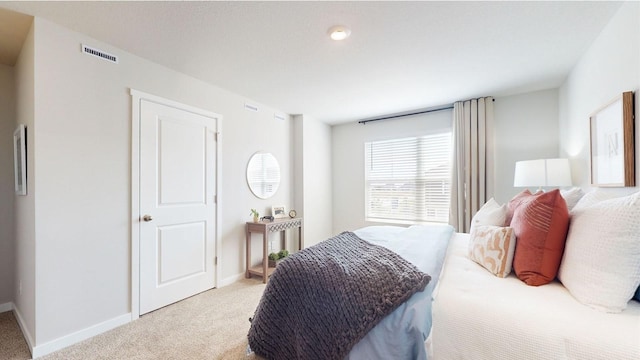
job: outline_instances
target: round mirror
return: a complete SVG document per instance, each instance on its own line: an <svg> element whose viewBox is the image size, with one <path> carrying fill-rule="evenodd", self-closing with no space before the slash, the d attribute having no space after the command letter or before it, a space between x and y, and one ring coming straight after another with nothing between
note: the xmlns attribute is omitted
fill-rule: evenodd
<svg viewBox="0 0 640 360"><path fill-rule="evenodd" d="M246 176L249 187L254 195L261 199L265 199L269 198L275 194L280 184L280 170L278 162L274 156L270 153L266 153L258 152L253 155L248 163Z"/></svg>

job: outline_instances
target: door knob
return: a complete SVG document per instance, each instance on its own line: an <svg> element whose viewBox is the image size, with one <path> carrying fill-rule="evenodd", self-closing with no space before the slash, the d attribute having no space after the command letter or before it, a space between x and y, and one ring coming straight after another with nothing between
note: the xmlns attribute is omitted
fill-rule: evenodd
<svg viewBox="0 0 640 360"><path fill-rule="evenodd" d="M145 222L149 222L153 220L152 216L150 215L145 215L144 214L143 219Z"/></svg>

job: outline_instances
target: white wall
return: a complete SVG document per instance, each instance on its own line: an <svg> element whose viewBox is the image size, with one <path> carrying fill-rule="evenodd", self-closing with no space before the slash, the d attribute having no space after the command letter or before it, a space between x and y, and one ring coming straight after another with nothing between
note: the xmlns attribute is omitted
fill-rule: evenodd
<svg viewBox="0 0 640 360"><path fill-rule="evenodd" d="M333 235L332 222L332 198L331 127L306 115L296 115L294 119L294 133L295 149L294 153L295 171L295 201L298 214L304 217L304 233L305 247L311 246Z"/></svg>
<svg viewBox="0 0 640 360"><path fill-rule="evenodd" d="M508 202L514 195L525 189L513 187L515 161L558 157L559 145L558 114L558 89L550 89L541 91L497 98L494 104L495 157L496 161L494 198L500 203Z"/></svg>
<svg viewBox="0 0 640 360"><path fill-rule="evenodd" d="M501 203L507 202L522 189L513 187L513 178L515 162L521 160L557 157L559 145L558 136L558 89L545 90L505 97L496 98L494 105L495 179L494 198ZM448 110L414 117L371 123L364 125L355 123L333 126L334 218L334 232L353 229L373 224L364 221L364 175L363 144L367 141L406 136L413 136L436 129L451 128L452 111Z"/></svg>
<svg viewBox="0 0 640 360"><path fill-rule="evenodd" d="M29 345L34 346L36 338L36 288L35 217L35 175L34 156L35 152L34 101L35 91L34 56L35 52L34 29L32 24L14 69L15 73L16 124L26 124L27 144L27 195L14 197L15 267L15 279L14 283L17 288L14 294L15 311Z"/></svg>
<svg viewBox="0 0 640 360"><path fill-rule="evenodd" d="M0 191L0 306L13 302L14 296L14 214L14 189L13 132L16 126L15 107L14 68L0 64Z"/></svg>
<svg viewBox="0 0 640 360"><path fill-rule="evenodd" d="M270 212L271 204L292 204L292 125L288 115L284 121L273 119L277 110L155 64L37 17L34 22L36 56L34 65L35 91L35 126L31 125L30 160L35 169L30 178L30 189L38 188L35 206L17 213L18 221L35 223L35 237L31 238L26 224L18 227L18 240L28 245L24 238L35 239L35 265L30 254L20 253L18 261L36 267L34 293L29 294L35 301L35 312L24 305L35 318L30 330L35 332L35 346L46 345L47 350L56 347L49 344L78 331L130 313L130 215L131 103L129 88L135 89L222 114L222 191L220 195L222 216L222 254L218 254L222 269L221 278L233 280L244 272L244 223L250 219L249 210L256 207L262 214ZM259 150L272 152L281 164L282 176L280 190L270 200L260 200L252 195L246 183L245 171L250 155ZM80 43L91 45L121 57L118 65L80 53ZM258 113L244 110L245 101L260 107ZM20 56L33 58L34 52L28 50ZM18 278L28 276L30 272L18 270ZM19 93L27 100L33 97Z"/></svg>
<svg viewBox="0 0 640 360"><path fill-rule="evenodd" d="M220 257L223 279L234 279L244 269L244 222L249 220L249 208L256 208L264 215L275 204L298 204L298 192L293 196L294 165L299 159L292 151L299 147L290 140L295 132L289 117L284 121L274 120L273 115L277 110L167 69L41 19L37 17L15 69L16 122L28 125L28 196L15 197L15 287L22 283L22 293L15 291L15 303L30 345L39 346L130 312L130 251L129 247L131 102L128 90L133 88L222 114L224 118L222 128L222 253ZM571 155L575 181L581 184L588 182L588 113L624 90L637 90L640 82L639 66L638 3L626 3L572 72L560 91L560 155ZM322 184L323 190L332 187L332 233L368 225L364 220L363 151L365 141L404 136L450 126L452 112L444 111L428 115L363 125L350 123L331 128L332 184ZM281 188L273 198L263 201L253 196L246 185L245 168L250 155L259 150L271 151L278 158L283 172ZM535 107L526 112L518 105L524 103L554 107L549 91L496 99L496 132L508 132L501 126L522 128L535 120L533 113L552 117L552 111ZM115 65L80 53L80 43L89 44L120 56L120 64ZM313 143L312 130L319 131L318 147L324 152L328 137L321 125L303 122L302 134ZM302 170L303 199L326 163L308 173ZM495 172L509 178L500 188L512 182L512 159L501 158ZM243 109L245 101L259 105L260 111L254 114ZM305 216L306 229L314 229L313 218ZM303 211L314 205L303 200ZM538 151L546 153L551 142ZM514 144L500 142L501 149ZM507 123L517 114L516 123ZM328 204L320 200L322 209ZM522 156L531 154L523 149ZM303 153L309 148L302 144Z"/></svg>
<svg viewBox="0 0 640 360"><path fill-rule="evenodd" d="M572 174L574 183L584 188L590 188L590 179L589 116L596 110L624 91L635 91L635 106L636 184L640 184L640 128L638 122L640 111L640 24L640 2L625 2L582 57L560 89L560 154L571 158Z"/></svg>
<svg viewBox="0 0 640 360"><path fill-rule="evenodd" d="M451 129L452 123L452 110L441 111L395 119L373 122L363 125L356 122L333 126L332 130L333 216L333 233L337 233L347 230L353 230L365 226L374 225L374 223L365 221L364 215L365 211L364 166L364 143L370 141L407 137L440 132L444 129Z"/></svg>

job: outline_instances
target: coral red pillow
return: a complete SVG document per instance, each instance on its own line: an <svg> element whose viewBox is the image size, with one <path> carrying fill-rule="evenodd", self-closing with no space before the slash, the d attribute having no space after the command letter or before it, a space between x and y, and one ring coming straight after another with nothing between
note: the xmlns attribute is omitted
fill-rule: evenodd
<svg viewBox="0 0 640 360"><path fill-rule="evenodd" d="M505 219L504 227L509 227L511 222L514 215L515 209L524 201L529 198L533 194L527 189L526 189L512 198L507 205L507 211Z"/></svg>
<svg viewBox="0 0 640 360"><path fill-rule="evenodd" d="M547 284L555 279L563 254L569 223L569 215L566 203L558 189L548 192L539 192L535 194L522 193L516 196L513 201L514 212L510 225L514 230L517 239L513 263L513 269L517 277L528 285L537 286Z"/></svg>

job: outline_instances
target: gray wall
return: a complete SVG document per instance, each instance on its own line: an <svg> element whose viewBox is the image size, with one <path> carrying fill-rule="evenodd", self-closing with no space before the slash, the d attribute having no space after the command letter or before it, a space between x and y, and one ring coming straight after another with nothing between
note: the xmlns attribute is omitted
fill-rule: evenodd
<svg viewBox="0 0 640 360"><path fill-rule="evenodd" d="M294 120L294 132L293 136L295 147L294 153L295 183L295 206L299 215L304 217L304 233L305 247L311 246L333 235L332 230L332 200L331 127L306 115L295 115Z"/></svg>
<svg viewBox="0 0 640 360"><path fill-rule="evenodd" d="M516 194L525 189L513 187L515 161L558 157L559 146L558 95L557 89L546 90L505 97L497 98L494 105L495 129L495 149L496 167L494 197L501 204L507 202Z"/></svg>
<svg viewBox="0 0 640 360"><path fill-rule="evenodd" d="M24 124L27 128L27 195L14 197L15 266L15 284L16 288L14 301L16 308L14 309L28 343L33 346L36 340L36 265L35 242L36 233L35 222L35 164L35 137L34 118L35 114L34 101L35 76L34 69L35 39L33 24L24 44L15 67L16 124Z"/></svg>
<svg viewBox="0 0 640 360"><path fill-rule="evenodd" d="M228 283L242 277L245 261L244 223L250 219L249 210L256 207L262 214L269 213L272 205L293 206L292 120L285 114L285 121L274 119L274 114L281 111L168 69L42 19L35 18L33 31L23 49L19 63L16 67L18 121L29 126L29 196L18 198L16 205L17 239L16 280L23 283L23 293L16 295L17 311L22 314L30 344L42 353L79 340L85 330L97 325L103 330L131 311L130 195L131 169L131 88L222 114L222 191L220 195L222 216L222 252L219 256L222 283ZM282 173L280 190L269 200L259 199L252 195L246 183L245 169L250 156L257 151L271 151L279 161ZM121 57L118 65L82 54L79 50L81 43L94 46ZM245 111L245 102L257 105L259 112ZM255 254L261 244L255 240Z"/></svg>
<svg viewBox="0 0 640 360"><path fill-rule="evenodd" d="M503 203L508 201L521 190L513 187L513 174L516 160L558 157L558 89L552 89L506 97L497 98L494 104L495 182L494 196L498 202ZM364 162L363 158L364 142L374 140L411 136L451 127L453 112L449 110L364 125L355 123L333 126L333 171L334 233L345 230L349 230L374 224L364 221Z"/></svg>
<svg viewBox="0 0 640 360"><path fill-rule="evenodd" d="M349 124L327 128L310 120L298 130L290 119L274 120L273 113L280 111L261 104L259 113L245 112L243 104L254 101L167 69L90 38L37 18L13 70L14 87L7 86L7 69L0 69L0 94L15 92L15 121L8 120L6 110L0 110L0 132L11 132L18 122L28 125L28 196L13 196L13 177L9 186L13 198L15 243L4 241L6 232L0 233L0 251L12 246L14 280L0 275L0 303L12 296L29 345L52 349L58 344L73 342L77 333L127 314L130 310L130 238L129 234L131 105L128 89L133 88L222 114L223 189L222 265L222 278L229 282L241 276L244 265L244 222L248 220L250 207L266 214L273 204L303 208L308 229L322 228L323 219L314 217L333 208L332 233L368 225L364 220L363 141L411 135L421 131L451 126L451 111L369 125ZM514 161L541 157L564 156L571 157L574 183L588 187L588 114L622 91L639 89L640 77L639 3L625 3L572 72L561 89L497 98L494 104L496 131L496 200L504 202L521 189L512 188ZM259 150L271 151L279 159L283 173L281 189L273 199L259 200L246 187L245 168L251 154ZM79 43L90 44L122 57L118 66L80 54ZM317 167L296 169L296 164L308 165L307 156L317 160L331 152L331 171L324 160ZM314 183L321 183L320 197L332 193L332 200L311 197ZM0 197L7 196L8 181L0 177ZM87 213L95 214L100 220L85 221ZM640 107L636 94L636 118ZM0 140L0 147L7 147L6 140ZM294 152L302 148L302 159ZM299 131L303 139L294 140Z"/></svg>
<svg viewBox="0 0 640 360"><path fill-rule="evenodd" d="M389 139L422 135L450 130L452 125L452 110L446 110L431 113L369 123L365 125L354 123L332 126L333 212L333 232L338 233L345 230L352 230L375 223L365 222L364 153L364 143L369 141Z"/></svg>
<svg viewBox="0 0 640 360"><path fill-rule="evenodd" d="M0 65L0 191L0 312L9 307L9 303L13 303L14 295L14 208L14 176L13 145L13 132L16 126L15 107L14 68L4 65Z"/></svg>
<svg viewBox="0 0 640 360"><path fill-rule="evenodd" d="M640 19L640 2L625 2L603 30L573 69L565 82L560 89L560 151L562 155L570 158L574 183L585 188L590 188L590 148L589 117L596 110L625 91L635 91L635 108L636 184L640 185L640 126L638 121L640 115L640 28L638 20Z"/></svg>

